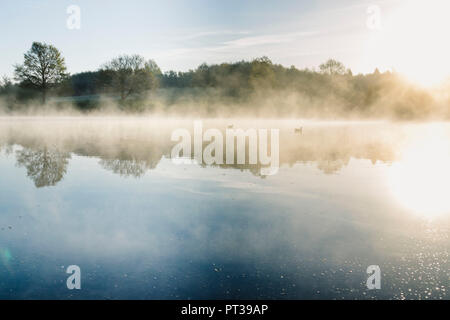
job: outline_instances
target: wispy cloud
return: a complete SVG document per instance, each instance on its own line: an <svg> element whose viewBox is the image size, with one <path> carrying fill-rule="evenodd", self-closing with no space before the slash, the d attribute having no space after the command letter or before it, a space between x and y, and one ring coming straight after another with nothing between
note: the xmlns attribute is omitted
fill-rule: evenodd
<svg viewBox="0 0 450 320"><path fill-rule="evenodd" d="M309 32L301 32L289 33L266 35L247 37L245 37L225 42L223 44L220 48L240 48L252 46L258 46L272 44L285 43L294 41L301 37L305 37L317 35L319 32L313 32L307 31Z"/></svg>
<svg viewBox="0 0 450 320"><path fill-rule="evenodd" d="M191 40L201 38L217 36L228 35L239 35L250 34L250 32L248 31L242 31L222 30L218 30L216 31L207 31L195 33L187 35L184 36L179 39L182 40Z"/></svg>
<svg viewBox="0 0 450 320"><path fill-rule="evenodd" d="M322 32L316 31L305 31L281 33L239 37L238 34L249 34L252 32L244 31L235 32L219 31L213 31L209 32L203 32L184 37L185 40L194 39L201 37L208 37L207 42L202 45L198 46L198 43L193 43L161 52L154 57L157 59L175 59L180 58L184 60L188 60L196 61L198 57L203 57L203 60L212 62L227 59L231 57L239 58L254 57L261 53L269 55L281 55L287 52L286 47L297 48L302 39L307 38L311 39L318 35L322 35ZM295 55L312 55L311 50L302 53L297 50ZM217 39L224 35L230 35L233 39L229 40Z"/></svg>

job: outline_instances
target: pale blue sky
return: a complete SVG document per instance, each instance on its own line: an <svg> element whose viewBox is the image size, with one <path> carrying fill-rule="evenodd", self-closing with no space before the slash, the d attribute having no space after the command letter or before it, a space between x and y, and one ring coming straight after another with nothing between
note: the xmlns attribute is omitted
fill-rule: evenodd
<svg viewBox="0 0 450 320"><path fill-rule="evenodd" d="M0 52L0 74L13 75L13 64L22 62L24 52L29 49L34 40L53 44L61 50L71 73L96 69L103 63L117 55L137 53L155 60L162 70L187 70L203 63L229 62L266 55L276 62L287 66L294 65L299 68L314 67L331 57L341 60L356 72L371 72L378 65L376 60L367 60L367 41L377 32L367 27L368 7L376 3L383 12L388 12L392 6L405 0L304 0L228 0L224 1L184 0L159 1L147 0L110 1L104 0L19 0L15 1L2 1L0 12L0 29L2 33L2 48ZM81 10L81 30L70 30L66 27L67 9L71 5L78 5Z"/></svg>

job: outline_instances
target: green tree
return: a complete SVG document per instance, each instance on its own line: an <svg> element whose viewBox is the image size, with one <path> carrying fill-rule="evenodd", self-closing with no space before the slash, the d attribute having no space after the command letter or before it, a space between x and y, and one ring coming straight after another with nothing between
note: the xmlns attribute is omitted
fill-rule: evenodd
<svg viewBox="0 0 450 320"><path fill-rule="evenodd" d="M346 69L344 65L340 62L333 59L329 59L329 60L319 66L319 69L322 74L333 75L343 75L346 73Z"/></svg>
<svg viewBox="0 0 450 320"><path fill-rule="evenodd" d="M0 94L6 94L12 89L13 85L13 84L10 79L6 76L2 76L4 77L0 78Z"/></svg>
<svg viewBox="0 0 450 320"><path fill-rule="evenodd" d="M58 49L51 45L34 41L31 48L27 53L24 54L24 63L21 65L15 65L15 79L28 86L34 87L40 90L42 94L42 100L44 104L46 101L47 93L50 88L62 82L67 76L65 62Z"/></svg>
<svg viewBox="0 0 450 320"><path fill-rule="evenodd" d="M114 59L102 66L101 70L105 72L110 72L112 76L112 85L115 91L120 93L120 97L122 101L132 94L138 94L157 86L157 77L162 73L154 61L150 60L146 61L145 58L139 55L122 55Z"/></svg>
<svg viewBox="0 0 450 320"><path fill-rule="evenodd" d="M264 56L260 58L254 59L251 63L251 67L249 77L249 83L253 89L267 89L275 86L276 80L276 76L273 69L273 65L270 59Z"/></svg>
<svg viewBox="0 0 450 320"><path fill-rule="evenodd" d="M12 82L9 77L5 76L3 76L0 80L0 87L3 89L5 89L12 86Z"/></svg>

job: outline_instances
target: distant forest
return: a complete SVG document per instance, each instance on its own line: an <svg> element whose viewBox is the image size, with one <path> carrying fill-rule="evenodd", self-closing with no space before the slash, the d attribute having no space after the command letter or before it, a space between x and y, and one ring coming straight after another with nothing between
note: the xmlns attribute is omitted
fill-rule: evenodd
<svg viewBox="0 0 450 320"><path fill-rule="evenodd" d="M5 113L26 112L28 108L38 109L42 105L65 109L68 105L83 112L99 111L112 104L122 112L164 112L170 114L189 113L214 116L243 114L263 116L360 117L390 117L402 119L424 118L437 114L441 117L448 117L450 113L450 102L448 98L438 101L431 92L407 82L394 72L379 73L378 69L371 74L355 75L340 62L330 59L313 70L306 69L300 70L292 66L288 68L274 63L266 56L249 61L217 64L202 64L194 70L183 72L169 71L163 73L155 62L138 55L123 55L105 63L98 70L68 75L64 59L54 46L34 42L32 48L24 56L24 64L15 66L15 79L3 78L0 83L0 105Z"/></svg>

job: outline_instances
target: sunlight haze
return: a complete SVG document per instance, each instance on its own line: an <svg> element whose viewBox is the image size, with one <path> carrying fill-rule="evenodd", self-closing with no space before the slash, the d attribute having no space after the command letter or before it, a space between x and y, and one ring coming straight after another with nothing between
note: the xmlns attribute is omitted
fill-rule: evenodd
<svg viewBox="0 0 450 320"><path fill-rule="evenodd" d="M193 69L204 62L209 63L232 62L264 55L288 67L293 64L298 68L314 68L327 59L333 57L341 61L356 73L369 73L375 70L397 70L412 80L425 85L435 84L447 77L450 71L449 60L449 43L446 39L449 31L449 2L445 0L418 1L402 0L381 1L349 0L339 1L323 0L302 2L293 0L271 1L230 1L213 3L205 0L163 2L136 0L127 2L50 0L39 2L29 0L3 4L0 13L0 29L10 31L2 38L4 47L9 49L0 51L0 74L12 76L12 65L21 61L22 53L32 41L45 41L54 43L64 54L71 73L97 69L104 61L116 55L139 53L156 61L164 71ZM66 7L75 4L81 8L81 30L68 30L65 25L67 16ZM368 20L373 18L367 9L374 6L379 8L380 29L368 27Z"/></svg>

